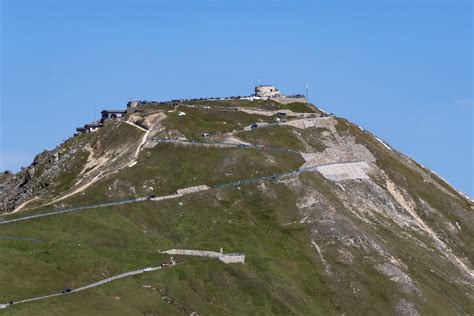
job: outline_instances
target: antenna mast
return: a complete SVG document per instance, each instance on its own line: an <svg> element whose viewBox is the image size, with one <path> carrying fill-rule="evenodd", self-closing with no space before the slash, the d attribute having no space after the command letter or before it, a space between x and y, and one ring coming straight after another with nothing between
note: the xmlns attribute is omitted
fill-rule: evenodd
<svg viewBox="0 0 474 316"><path fill-rule="evenodd" d="M307 83L306 86L306 100L308 100L309 94L309 83Z"/></svg>

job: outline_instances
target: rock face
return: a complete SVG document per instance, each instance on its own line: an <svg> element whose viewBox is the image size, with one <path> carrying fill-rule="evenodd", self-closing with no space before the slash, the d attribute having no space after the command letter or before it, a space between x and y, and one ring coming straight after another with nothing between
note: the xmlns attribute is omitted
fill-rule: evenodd
<svg viewBox="0 0 474 316"><path fill-rule="evenodd" d="M207 294L195 300L222 308L208 312L223 312L238 294L246 298L235 307L248 306L239 313L269 313L269 307L252 300L254 296L270 301L288 314L306 314L318 307L318 314L384 314L393 315L452 314L474 314L474 206L473 201L457 191L431 171L395 150L370 133L344 119L330 116L307 104L270 104L278 110L265 110L266 103L243 101L233 108L223 101L210 101L201 106L177 103L164 106L142 104L125 118L128 122L110 122L101 131L73 138L53 150L40 153L30 166L15 174L3 174L0 178L1 213L11 212L26 202L30 210L60 201L66 206L86 205L102 201L119 200L135 197L149 197L146 203L153 203L150 213L160 212L161 206L171 208L173 216L165 219L155 214L146 220L138 216L129 218L121 227L132 227L134 232L143 232L143 240L150 238L156 253L156 244L165 243L167 248L179 247L163 254L217 257L226 262L246 263L209 279L206 273L183 269L179 274L179 281L170 284L194 299L196 284L205 284L223 297ZM233 253L227 257L218 252L198 251L185 249L217 249L220 245L247 254L246 258ZM134 216L136 205L119 216ZM121 236L111 236L107 244L116 238L129 242ZM244 294L259 283L253 295Z"/></svg>
<svg viewBox="0 0 474 316"><path fill-rule="evenodd" d="M2 201L0 208L0 212L10 211L14 210L24 203L31 200L36 196L45 196L54 192L64 184L68 185L66 177L71 173L74 177L75 169L82 166L85 162L87 158L87 154L82 149L82 143L73 144L67 142L51 151L45 151L35 157L33 163L29 166L23 169L12 177L4 178L0 179L0 201Z"/></svg>
<svg viewBox="0 0 474 316"><path fill-rule="evenodd" d="M40 201L44 204L64 195L68 192L94 181L105 174L116 171L121 168L130 160L137 145L136 143L142 133L136 129L120 122L109 122L107 126L97 133L83 134L69 139L51 151L44 151L36 156L31 165L12 176L0 178L0 213L9 212L21 209L31 202Z"/></svg>

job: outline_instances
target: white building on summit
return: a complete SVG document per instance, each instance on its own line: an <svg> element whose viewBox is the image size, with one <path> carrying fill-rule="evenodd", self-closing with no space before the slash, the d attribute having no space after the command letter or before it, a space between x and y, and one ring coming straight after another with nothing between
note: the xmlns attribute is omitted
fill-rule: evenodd
<svg viewBox="0 0 474 316"><path fill-rule="evenodd" d="M259 85L255 87L255 95L258 97L281 97L280 89L279 91L276 87L269 85Z"/></svg>

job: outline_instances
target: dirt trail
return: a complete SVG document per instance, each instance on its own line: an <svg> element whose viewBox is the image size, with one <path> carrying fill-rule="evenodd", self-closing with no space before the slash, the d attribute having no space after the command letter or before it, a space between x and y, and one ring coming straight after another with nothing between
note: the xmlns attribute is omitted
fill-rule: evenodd
<svg viewBox="0 0 474 316"><path fill-rule="evenodd" d="M137 128L145 132L132 158L132 160L110 172L104 173L105 170L101 171L94 177L86 183L78 187L73 191L55 199L49 203L42 205L45 206L50 205L56 203L79 193L83 191L99 180L109 175L117 172L126 166L130 166L136 164L139 153L142 147L147 141L150 130L147 130L140 126L136 124L126 121L121 122L128 124ZM118 156L110 160L106 159L98 159L99 165L96 165L94 169L96 170L100 168L106 169L118 160L122 156ZM74 185L78 185L85 178L83 178ZM94 154L91 150L91 156ZM88 161L88 165L92 162Z"/></svg>

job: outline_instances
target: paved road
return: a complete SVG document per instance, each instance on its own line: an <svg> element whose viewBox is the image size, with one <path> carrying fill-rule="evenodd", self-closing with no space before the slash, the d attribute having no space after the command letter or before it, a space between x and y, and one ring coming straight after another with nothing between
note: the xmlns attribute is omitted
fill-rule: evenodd
<svg viewBox="0 0 474 316"><path fill-rule="evenodd" d="M44 243L45 241L37 239L26 237L8 236L0 236L0 239L16 240L23 241L28 241L40 243Z"/></svg>
<svg viewBox="0 0 474 316"><path fill-rule="evenodd" d="M156 271L164 268L160 266L155 267L151 267L147 269L148 271L141 269L127 272L114 276L92 283L72 290L68 293L61 293L63 292L47 295L41 296L33 298L17 301L12 304L16 305L30 302L35 301L47 299L53 297L65 295L82 291L102 285L108 283L121 279L131 276ZM0 309L10 306L9 304L0 304ZM175 264L165 267L168 268L173 266L177 264Z"/></svg>
<svg viewBox="0 0 474 316"><path fill-rule="evenodd" d="M0 225L3 225L15 222L43 217L62 214L67 213L79 211L87 209L92 209L102 207L114 206L119 205L134 203L143 201L147 199L146 197L141 197L137 198L131 199L126 200L114 201L106 203L92 205L88 205L69 208L62 209L58 210L54 210L49 212L38 214L12 219L10 220L0 221Z"/></svg>

